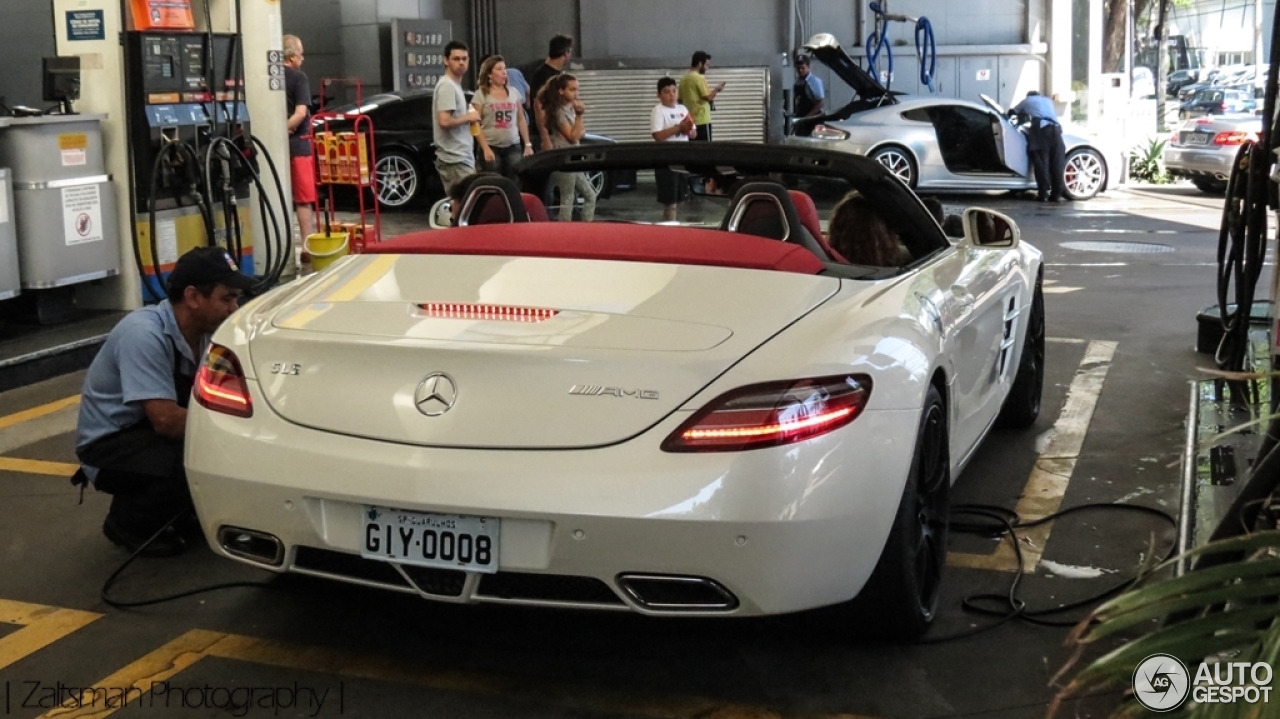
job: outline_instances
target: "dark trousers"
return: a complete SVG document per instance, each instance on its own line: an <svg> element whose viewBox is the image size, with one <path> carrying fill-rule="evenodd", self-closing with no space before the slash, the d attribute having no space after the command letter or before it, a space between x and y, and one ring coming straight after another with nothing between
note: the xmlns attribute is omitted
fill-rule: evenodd
<svg viewBox="0 0 1280 719"><path fill-rule="evenodd" d="M690 139L693 141L712 141L712 126L709 122L708 124L696 125L696 137Z"/></svg>
<svg viewBox="0 0 1280 719"><path fill-rule="evenodd" d="M511 180L519 187L519 180L514 170L514 165L523 158L523 146L518 143L505 147L491 147L496 159L491 163L484 160L482 152L477 145L477 158L482 171L499 173Z"/></svg>
<svg viewBox="0 0 1280 719"><path fill-rule="evenodd" d="M104 437L78 451L79 459L85 464L100 469L95 484L96 489L113 495L108 517L126 530L141 535L155 532L176 514L194 509L183 465L183 441L161 438L145 420L138 425Z"/></svg>
<svg viewBox="0 0 1280 719"><path fill-rule="evenodd" d="M1055 199L1066 198L1065 176L1065 146L1060 125L1047 123L1032 127L1029 133L1028 152L1037 185L1037 197L1043 200L1051 197Z"/></svg>

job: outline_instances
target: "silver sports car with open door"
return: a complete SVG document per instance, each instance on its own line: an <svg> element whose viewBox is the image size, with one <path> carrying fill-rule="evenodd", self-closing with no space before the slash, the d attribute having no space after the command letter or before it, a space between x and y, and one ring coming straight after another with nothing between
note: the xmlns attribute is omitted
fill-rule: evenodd
<svg viewBox="0 0 1280 719"><path fill-rule="evenodd" d="M947 97L892 94L854 62L831 34L818 34L804 47L855 90L857 98L831 113L796 121L786 145L818 147L868 156L880 162L911 187L920 191L1034 190L1036 185L1026 151L1026 130L1009 119L1004 108L987 96L981 96L983 104ZM1065 183L1070 199L1088 200L1107 188L1111 175L1105 153L1085 138L1064 133L1066 148Z"/></svg>

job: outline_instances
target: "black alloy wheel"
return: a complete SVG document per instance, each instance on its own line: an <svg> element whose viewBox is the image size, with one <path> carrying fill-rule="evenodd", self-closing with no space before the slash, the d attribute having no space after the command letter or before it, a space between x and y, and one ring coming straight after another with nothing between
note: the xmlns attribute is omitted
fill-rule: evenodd
<svg viewBox="0 0 1280 719"><path fill-rule="evenodd" d="M936 614L946 556L949 521L950 472L946 410L937 387L931 386L926 394L911 469L890 535L876 567L861 593L846 605L849 617L862 634L897 641L909 641L919 638L928 629Z"/></svg>

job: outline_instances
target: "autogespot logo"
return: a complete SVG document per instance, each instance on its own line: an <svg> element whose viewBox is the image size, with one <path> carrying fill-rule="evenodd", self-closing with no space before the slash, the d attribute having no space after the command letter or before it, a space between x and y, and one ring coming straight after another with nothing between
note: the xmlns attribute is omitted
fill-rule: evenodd
<svg viewBox="0 0 1280 719"><path fill-rule="evenodd" d="M1143 660L1135 670L1132 681L1135 698L1146 708L1155 712L1168 712L1182 705L1188 696L1190 687L1190 675L1185 665L1177 658L1167 654L1154 654Z"/></svg>

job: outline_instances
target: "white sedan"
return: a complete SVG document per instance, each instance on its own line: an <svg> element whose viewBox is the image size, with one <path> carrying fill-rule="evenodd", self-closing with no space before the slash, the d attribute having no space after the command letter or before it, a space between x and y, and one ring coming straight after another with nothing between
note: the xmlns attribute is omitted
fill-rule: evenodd
<svg viewBox="0 0 1280 719"><path fill-rule="evenodd" d="M950 241L914 194L876 161L841 153L721 143L651 143L543 153L524 163L525 196L498 180L473 186L460 227L416 233L390 241L253 301L218 330L199 374L187 431L186 469L205 535L216 552L253 565L412 593L434 600L624 610L652 615L759 616L842 604L850 617L902 639L920 635L935 615L946 545L949 487L994 423L1030 426L1039 411L1045 348L1041 258L1007 217L980 209L966 212L966 238ZM725 217L715 228L603 221L604 202L592 222L527 222L553 170L658 169L746 178L729 198L695 194L682 208L709 207ZM810 195L831 184L858 189L880 209L902 243L901 263L890 268L848 264L827 243ZM497 224L484 193L512 222Z"/></svg>

